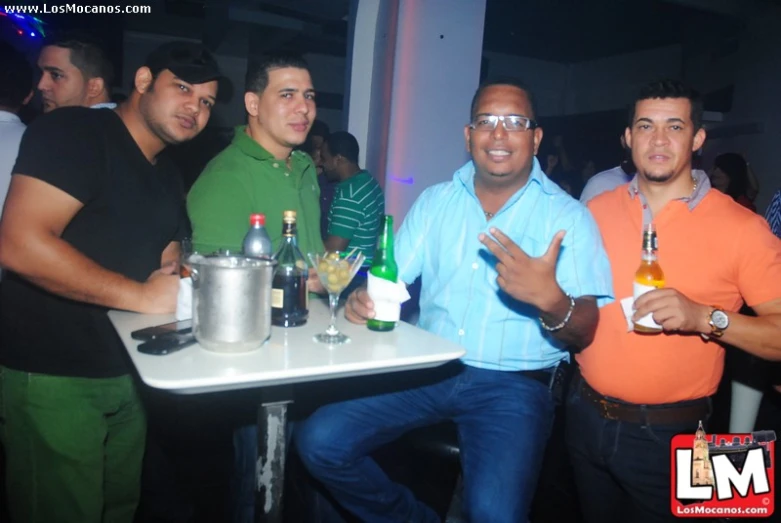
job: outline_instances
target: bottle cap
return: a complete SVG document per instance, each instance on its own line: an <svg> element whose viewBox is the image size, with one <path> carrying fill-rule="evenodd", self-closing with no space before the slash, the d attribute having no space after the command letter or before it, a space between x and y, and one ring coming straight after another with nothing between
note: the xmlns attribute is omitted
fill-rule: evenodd
<svg viewBox="0 0 781 523"><path fill-rule="evenodd" d="M283 222L286 223L294 223L296 220L296 211L292 210L287 210L283 212Z"/></svg>
<svg viewBox="0 0 781 523"><path fill-rule="evenodd" d="M265 226L265 215L261 213L255 213L250 215L250 219L249 220L251 225L258 225Z"/></svg>

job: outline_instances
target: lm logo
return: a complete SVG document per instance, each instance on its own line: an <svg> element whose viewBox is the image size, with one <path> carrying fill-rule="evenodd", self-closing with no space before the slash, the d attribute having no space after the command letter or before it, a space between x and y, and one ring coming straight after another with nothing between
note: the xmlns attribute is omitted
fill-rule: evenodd
<svg viewBox="0 0 781 523"><path fill-rule="evenodd" d="M701 423L694 435L676 435L671 442L671 507L673 514L679 517L711 517L715 516L768 517L774 512L774 444L776 437L774 431L761 431L748 434L726 434L706 435Z"/></svg>

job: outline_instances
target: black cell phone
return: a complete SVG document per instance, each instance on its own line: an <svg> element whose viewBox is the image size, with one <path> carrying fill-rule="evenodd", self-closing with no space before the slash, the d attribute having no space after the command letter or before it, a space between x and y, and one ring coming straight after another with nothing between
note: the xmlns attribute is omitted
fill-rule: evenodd
<svg viewBox="0 0 781 523"><path fill-rule="evenodd" d="M175 333L182 334L188 334L192 332L192 320L183 320L146 328L135 331L131 333L131 338L141 341L149 341L161 336Z"/></svg>
<svg viewBox="0 0 781 523"><path fill-rule="evenodd" d="M172 331L172 333L159 336L153 339L140 344L138 347L138 351L145 354L154 355L166 355L178 351L196 343L193 333L181 334Z"/></svg>

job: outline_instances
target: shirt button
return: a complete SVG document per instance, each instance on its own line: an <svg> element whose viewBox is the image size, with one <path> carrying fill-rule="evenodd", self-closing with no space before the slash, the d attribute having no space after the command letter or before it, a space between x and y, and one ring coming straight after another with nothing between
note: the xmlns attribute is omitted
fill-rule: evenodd
<svg viewBox="0 0 781 523"><path fill-rule="evenodd" d="M475 262L472 264L472 268L475 270L477 270L479 266L477 262Z"/></svg>
<svg viewBox="0 0 781 523"><path fill-rule="evenodd" d="M458 334L460 336L464 336L465 332L463 329L459 329Z"/></svg>
<svg viewBox="0 0 781 523"><path fill-rule="evenodd" d="M274 168L278 168L279 166L279 164L275 162L275 163L272 164Z"/></svg>
<svg viewBox="0 0 781 523"><path fill-rule="evenodd" d="M287 177L289 177L290 174L286 172L285 175Z"/></svg>

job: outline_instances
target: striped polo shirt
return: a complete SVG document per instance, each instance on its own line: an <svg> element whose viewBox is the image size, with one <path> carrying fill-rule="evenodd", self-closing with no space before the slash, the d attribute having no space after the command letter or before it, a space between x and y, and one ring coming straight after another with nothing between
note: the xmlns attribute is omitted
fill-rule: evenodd
<svg viewBox="0 0 781 523"><path fill-rule="evenodd" d="M328 234L336 236L350 240L348 250L352 249L357 247L366 257L364 264L371 263L385 210L383 193L378 183L368 171L363 170L346 180L341 182L337 185L329 213L328 222Z"/></svg>

